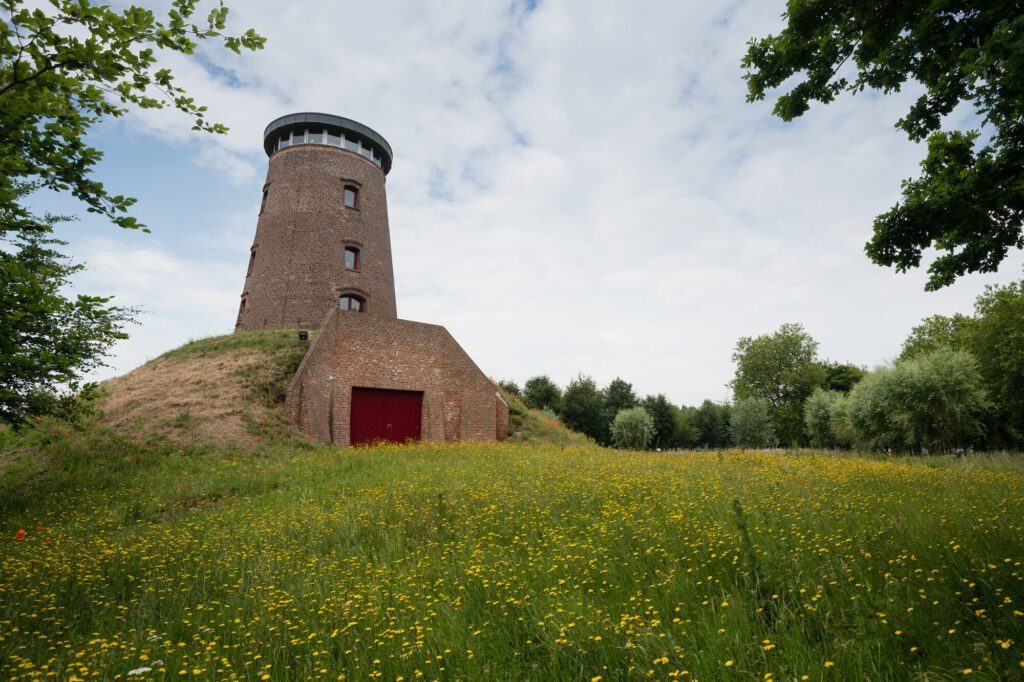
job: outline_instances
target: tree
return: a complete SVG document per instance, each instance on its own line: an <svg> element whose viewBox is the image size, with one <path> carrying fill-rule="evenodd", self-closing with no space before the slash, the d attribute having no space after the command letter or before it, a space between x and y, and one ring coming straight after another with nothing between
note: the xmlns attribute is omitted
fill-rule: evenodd
<svg viewBox="0 0 1024 682"><path fill-rule="evenodd" d="M521 392L517 383L512 380L502 380L497 383L501 389L507 393L521 398Z"/></svg>
<svg viewBox="0 0 1024 682"><path fill-rule="evenodd" d="M15 254L0 252L0 420L17 425L40 410L39 396L56 392L63 384L75 388L84 373L100 365L105 351L115 342L126 337L122 327L133 319L134 311L107 305L110 299L80 295L70 301L61 292L72 275L83 268L66 262L52 246L65 243L39 236L23 235L18 238L18 250Z"/></svg>
<svg viewBox="0 0 1024 682"><path fill-rule="evenodd" d="M700 433L694 424L694 420L697 413L697 408L691 407L683 406L675 411L675 419L676 423L674 440L672 447L687 449L697 447L700 441Z"/></svg>
<svg viewBox="0 0 1024 682"><path fill-rule="evenodd" d="M126 212L135 200L110 193L91 174L103 155L84 141L89 127L104 117L121 117L131 105L144 109L174 107L192 118L194 129L225 134L225 126L205 120L205 110L176 85L172 71L157 66L157 49L192 55L199 41L220 37L228 50L260 49L266 40L250 29L238 36L224 33L229 10L220 3L209 12L204 27L192 22L198 0L172 0L166 19L158 20L152 11L132 5L118 12L88 0L52 0L44 10L22 0L2 0L9 16L0 25L0 158L0 209L6 220L3 230L14 232L46 229L25 204L18 184L70 193L95 212L126 228L143 227Z"/></svg>
<svg viewBox="0 0 1024 682"><path fill-rule="evenodd" d="M896 124L915 143L927 139L927 153L918 178L903 181L902 201L874 220L874 235L865 248L871 261L905 271L919 266L924 250L933 245L941 254L929 267L929 291L949 285L966 272L994 272L1012 248L1024 248L1024 48L1018 38L1024 31L1024 12L1018 0L993 0L989 2L908 0L882 3L870 0L834 3L789 0L785 14L787 25L779 35L751 40L742 62L748 87L748 101L763 100L769 90L785 85L791 89L779 96L772 112L787 122L803 114L814 100L827 104L844 91L854 93L870 88L891 94L912 81L926 90ZM980 129L942 131L943 119L961 103L969 103L979 118Z"/></svg>
<svg viewBox="0 0 1024 682"><path fill-rule="evenodd" d="M855 435L850 418L850 395L839 395L832 403L829 425L832 436L837 446L843 448L851 448L855 441Z"/></svg>
<svg viewBox="0 0 1024 682"><path fill-rule="evenodd" d="M833 418L836 402L843 397L843 393L836 391L831 391L820 388L816 388L805 402L804 409L805 429L811 445L815 447L834 447L838 444L837 439L833 426Z"/></svg>
<svg viewBox="0 0 1024 682"><path fill-rule="evenodd" d="M850 422L860 444L870 448L917 452L922 450L941 452L969 445L980 440L984 433L982 418L990 406L977 361L968 353L962 351L938 350L910 360L899 361L890 369L883 368L869 374L850 394L849 411Z"/></svg>
<svg viewBox="0 0 1024 682"><path fill-rule="evenodd" d="M610 427L612 440L617 447L626 449L639 450L646 449L654 436L654 421L643 407L632 407L618 412L614 418Z"/></svg>
<svg viewBox="0 0 1024 682"><path fill-rule="evenodd" d="M967 331L967 347L978 361L978 366L994 404L992 413L994 445L1002 447L1011 446L1019 448L1024 445L1024 280L1004 286L989 286L976 302L974 318Z"/></svg>
<svg viewBox="0 0 1024 682"><path fill-rule="evenodd" d="M1019 447L1024 445L1024 323L1024 281L1002 286L990 286L976 299L974 315L956 314L950 317L938 315L926 318L913 329L903 345L899 360L909 360L943 349L967 351L976 358L988 392L994 403L987 420L990 447Z"/></svg>
<svg viewBox="0 0 1024 682"><path fill-rule="evenodd" d="M94 297L65 298L58 288L80 267L63 259L55 248L65 243L47 238L57 218L34 213L29 200L37 189L68 193L84 203L86 210L103 216L122 228L144 228L127 212L135 199L110 194L92 173L103 154L86 143L88 128L105 117L121 117L132 107L148 109L172 106L192 118L194 129L224 134L226 127L206 121L205 110L176 85L172 71L157 65L157 50L193 54L199 41L221 37L227 50L260 49L265 40L250 29L237 37L224 32L229 10L220 3L208 13L204 27L192 22L198 0L172 0L166 18L159 21L149 9L130 6L118 12L88 0L52 0L48 3L1 0L6 15L0 25L0 259L3 263L4 322L0 328L0 348L18 349L28 337L40 353L19 352L15 358L5 358L1 380L7 417L24 416L26 391L51 389L57 383L70 382L97 363L112 343L123 336L123 323L131 318L130 311L106 305L110 299Z"/></svg>
<svg viewBox="0 0 1024 682"><path fill-rule="evenodd" d="M730 427L733 441L737 446L761 448L774 445L776 441L770 414L770 405L766 399L750 397L738 400L733 406L731 414L731 422Z"/></svg>
<svg viewBox="0 0 1024 682"><path fill-rule="evenodd" d="M676 431L676 409L663 394L645 396L642 405L653 419L655 432L652 445L657 448L666 448L674 446Z"/></svg>
<svg viewBox="0 0 1024 682"><path fill-rule="evenodd" d="M606 421L610 425L620 411L638 406L639 402L631 384L617 377L613 380L602 391Z"/></svg>
<svg viewBox="0 0 1024 682"><path fill-rule="evenodd" d="M696 446L710 448L727 447L731 442L730 419L731 406L727 404L719 405L710 400L705 400L696 410L692 418L692 423L698 434Z"/></svg>
<svg viewBox="0 0 1024 682"><path fill-rule="evenodd" d="M844 393L849 393L853 386L863 378L867 373L865 369L852 364L843 364L832 362L823 362L824 372L824 376L823 387L828 390L837 391Z"/></svg>
<svg viewBox="0 0 1024 682"><path fill-rule="evenodd" d="M580 375L575 379L569 382L562 397L562 410L560 414L566 426L573 430L584 434L599 442L606 442L607 435L603 432L609 427L604 420L602 396L595 383L589 376Z"/></svg>
<svg viewBox="0 0 1024 682"><path fill-rule="evenodd" d="M530 408L541 410L547 408L558 414L560 413L562 396L559 388L547 375L540 375L527 380L524 386L523 399Z"/></svg>
<svg viewBox="0 0 1024 682"><path fill-rule="evenodd" d="M814 388L822 384L826 371L817 358L818 343L798 324L782 324L777 332L753 338L745 337L738 340L732 359L736 364L735 376L731 384L736 401L746 398L761 398L769 403L775 435L785 444L794 445L803 441L803 402Z"/></svg>
<svg viewBox="0 0 1024 682"><path fill-rule="evenodd" d="M968 328L973 321L970 317L959 314L955 314L951 317L936 315L926 318L918 325L912 328L911 333L902 345L898 360L906 360L941 349L959 350L966 349Z"/></svg>

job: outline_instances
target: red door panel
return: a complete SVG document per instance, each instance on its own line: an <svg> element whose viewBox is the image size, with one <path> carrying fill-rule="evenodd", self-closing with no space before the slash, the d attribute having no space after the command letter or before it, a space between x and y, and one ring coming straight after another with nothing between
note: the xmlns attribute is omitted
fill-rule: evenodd
<svg viewBox="0 0 1024 682"><path fill-rule="evenodd" d="M417 392L362 388L353 387L350 421L351 444L370 443L377 441L402 442L421 439L422 392Z"/></svg>

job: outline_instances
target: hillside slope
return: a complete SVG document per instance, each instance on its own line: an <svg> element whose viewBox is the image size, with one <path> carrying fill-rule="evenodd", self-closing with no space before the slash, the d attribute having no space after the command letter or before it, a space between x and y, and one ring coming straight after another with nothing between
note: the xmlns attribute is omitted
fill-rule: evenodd
<svg viewBox="0 0 1024 682"><path fill-rule="evenodd" d="M267 436L292 432L282 408L286 387L307 349L308 342L299 341L294 330L263 330L244 332L192 341L153 360L127 374L104 383L99 407L104 414L102 421L121 432L144 438L162 436L180 444L246 445Z"/></svg>

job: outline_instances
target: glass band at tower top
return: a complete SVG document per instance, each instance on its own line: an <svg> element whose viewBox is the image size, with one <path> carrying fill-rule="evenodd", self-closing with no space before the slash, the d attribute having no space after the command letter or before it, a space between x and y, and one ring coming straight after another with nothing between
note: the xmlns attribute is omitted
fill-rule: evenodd
<svg viewBox="0 0 1024 682"><path fill-rule="evenodd" d="M382 159L379 151L354 136L344 135L339 132L322 127L309 127L301 129L294 129L278 137L274 149L279 150L291 146L303 144L323 144L342 148L362 155L382 169Z"/></svg>

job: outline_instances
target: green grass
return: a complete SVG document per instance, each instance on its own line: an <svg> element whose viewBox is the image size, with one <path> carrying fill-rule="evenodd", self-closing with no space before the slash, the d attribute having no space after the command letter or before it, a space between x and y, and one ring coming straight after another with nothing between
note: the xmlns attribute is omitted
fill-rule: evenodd
<svg viewBox="0 0 1024 682"><path fill-rule="evenodd" d="M509 408L509 442L525 444L550 444L559 446L578 445L586 444L589 440L583 435L572 431L559 421L537 410L531 409L517 396L497 387L498 392L502 395Z"/></svg>
<svg viewBox="0 0 1024 682"><path fill-rule="evenodd" d="M1024 638L1024 465L1009 458L911 460L759 453L645 454L610 451L587 445L460 444L353 450L273 446L251 453L130 441L99 429L82 433L45 421L37 430L4 443L45 454L43 471L11 473L0 482L0 678L124 678L131 669L153 668L137 679L460 679L617 680L634 679L777 680L926 679L1008 679L1021 676Z"/></svg>
<svg viewBox="0 0 1024 682"><path fill-rule="evenodd" d="M296 329L292 330L269 329L265 330L237 332L227 335L211 337L190 341L181 346L163 354L159 358L173 358L199 354L211 355L246 349L269 350L291 350L298 349L304 352L310 341L299 341ZM312 331L309 336L311 341L316 332Z"/></svg>

